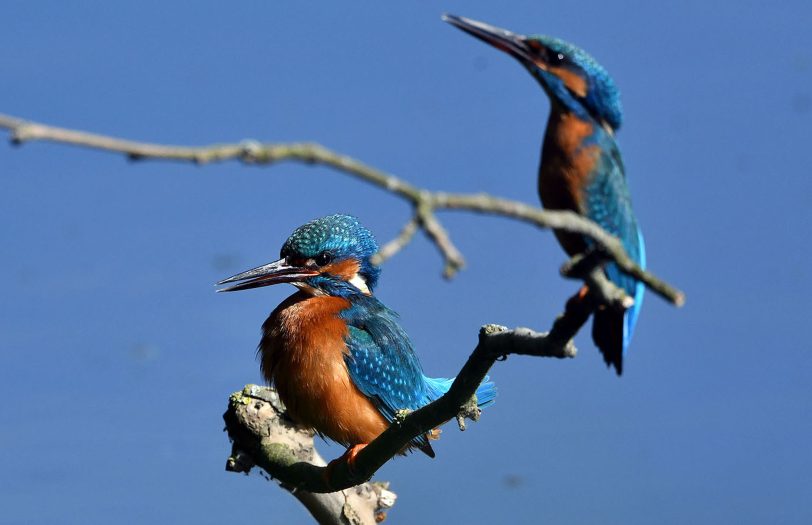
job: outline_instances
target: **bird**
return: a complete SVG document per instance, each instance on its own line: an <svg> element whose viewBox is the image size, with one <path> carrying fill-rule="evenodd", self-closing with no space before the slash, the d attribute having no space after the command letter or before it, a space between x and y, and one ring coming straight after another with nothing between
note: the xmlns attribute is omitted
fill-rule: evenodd
<svg viewBox="0 0 812 525"><path fill-rule="evenodd" d="M622 122L622 109L618 88L605 69L583 49L554 37L539 35L526 36L463 17L447 14L442 17L448 23L512 56L520 62L538 82L549 98L551 106L541 150L541 158L538 173L538 192L544 208L554 210L570 210L588 218L619 239L628 255L644 270L646 263L645 246L642 234L633 210L622 158L614 137ZM631 340L643 302L644 286L640 281L620 271L616 264L608 262L603 269L611 282L623 289L634 302L626 311L600 306L593 313L592 337L608 367L614 367L618 376L623 373L624 358ZM594 242L586 236L556 230L555 236L569 257L594 249ZM588 288L582 288L579 297L584 298Z"/></svg>
<svg viewBox="0 0 812 525"><path fill-rule="evenodd" d="M385 430L402 410L415 410L439 398L450 388L454 378L433 378L426 376L407 334L398 322L398 315L373 295L381 270L370 259L379 249L373 234L353 216L336 214L310 221L296 229L285 241L280 252L280 259L222 280L217 285L232 285L217 291L237 291L284 283L291 283L298 290L274 309L263 325L258 351L263 376L274 387L295 422L348 448L343 457L351 469L358 452ZM413 438L403 452L417 448L433 459L435 453L428 440L437 438L438 430ZM479 407L491 406L496 394L495 385L486 377L476 392Z"/></svg>

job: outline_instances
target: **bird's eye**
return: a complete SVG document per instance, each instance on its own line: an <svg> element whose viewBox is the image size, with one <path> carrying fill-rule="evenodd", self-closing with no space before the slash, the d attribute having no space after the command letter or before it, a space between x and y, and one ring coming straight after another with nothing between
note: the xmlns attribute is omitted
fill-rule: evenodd
<svg viewBox="0 0 812 525"><path fill-rule="evenodd" d="M564 54L562 53L555 53L552 58L553 62L560 63L565 62L566 58Z"/></svg>
<svg viewBox="0 0 812 525"><path fill-rule="evenodd" d="M328 264L332 261L332 253L324 251L317 255L314 259L315 263L319 266L324 266Z"/></svg>

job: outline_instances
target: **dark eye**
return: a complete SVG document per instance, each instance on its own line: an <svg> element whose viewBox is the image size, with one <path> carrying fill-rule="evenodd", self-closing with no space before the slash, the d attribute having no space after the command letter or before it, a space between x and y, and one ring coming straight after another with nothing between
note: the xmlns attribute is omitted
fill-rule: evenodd
<svg viewBox="0 0 812 525"><path fill-rule="evenodd" d="M566 56L562 53L558 53L554 52L550 54L551 56L551 63L557 64L561 64L565 62L566 62Z"/></svg>
<svg viewBox="0 0 812 525"><path fill-rule="evenodd" d="M315 263L319 266L324 266L328 264L332 261L332 254L326 251L317 255L314 259Z"/></svg>

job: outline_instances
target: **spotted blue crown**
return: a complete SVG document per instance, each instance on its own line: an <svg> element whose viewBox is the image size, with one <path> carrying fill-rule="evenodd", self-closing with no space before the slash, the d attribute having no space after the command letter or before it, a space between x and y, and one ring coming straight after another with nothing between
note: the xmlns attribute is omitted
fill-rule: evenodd
<svg viewBox="0 0 812 525"><path fill-rule="evenodd" d="M294 256L306 258L314 258L325 252L329 253L333 261L339 261L351 258L357 259L360 264L360 274L365 280L371 291L377 283L381 269L370 262L371 257L378 251L378 245L372 233L360 223L355 217L341 214L335 214L310 221L296 229L285 242L280 253L281 257Z"/></svg>

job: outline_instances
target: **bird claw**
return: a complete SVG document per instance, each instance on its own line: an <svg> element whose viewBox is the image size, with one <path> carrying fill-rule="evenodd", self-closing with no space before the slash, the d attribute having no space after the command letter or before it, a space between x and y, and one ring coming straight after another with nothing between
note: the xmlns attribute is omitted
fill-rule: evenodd
<svg viewBox="0 0 812 525"><path fill-rule="evenodd" d="M356 473L355 464L358 453L367 446L366 442L361 444L357 444L349 448L342 457L342 458L346 457L347 468L351 475L355 476Z"/></svg>
<svg viewBox="0 0 812 525"><path fill-rule="evenodd" d="M358 453L368 445L365 443L354 445L346 450L343 455L329 462L324 471L324 479L328 486L332 486L331 482L335 468L341 463L345 463L348 472L351 478L355 478L357 473L355 464Z"/></svg>

